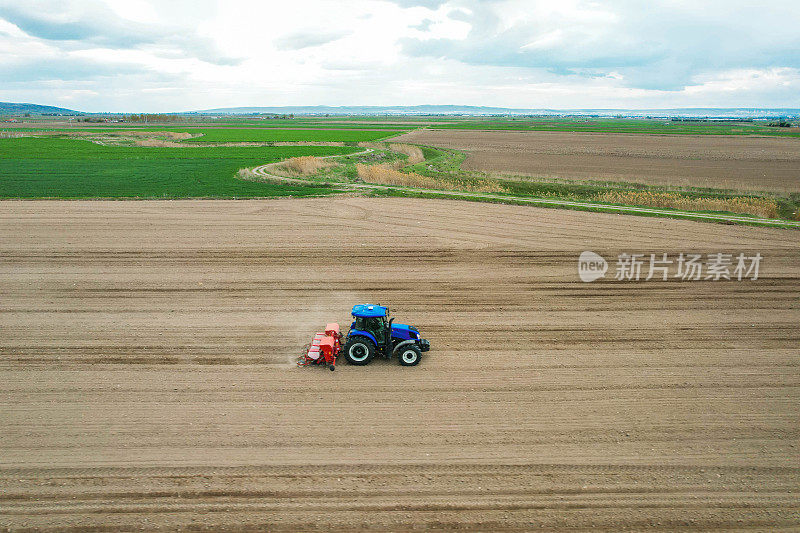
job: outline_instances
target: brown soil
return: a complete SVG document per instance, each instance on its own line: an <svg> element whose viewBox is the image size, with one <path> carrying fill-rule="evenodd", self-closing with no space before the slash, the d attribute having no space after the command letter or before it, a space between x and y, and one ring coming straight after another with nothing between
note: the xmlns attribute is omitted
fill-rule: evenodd
<svg viewBox="0 0 800 533"><path fill-rule="evenodd" d="M440 528L772 529L800 527L800 374L797 355L800 338L800 241L792 231L438 200L341 198L272 201L0 202L0 527L85 530L200 529L322 530ZM399 321L416 324L433 345L417 368L380 360L364 368L339 364L336 371L293 366L301 346L327 321L338 320L346 329L350 305L367 301L390 305ZM613 259L619 252L761 252L765 257L759 281L579 282L576 267L577 254L588 248Z"/></svg>
<svg viewBox="0 0 800 533"><path fill-rule="evenodd" d="M784 139L760 137L610 134L578 133L435 130L419 130L397 137L393 141L424 144L467 151L469 155L463 165L463 169L521 174L539 178L584 179L635 182L652 184L718 188L753 191L800 192L800 139Z"/></svg>

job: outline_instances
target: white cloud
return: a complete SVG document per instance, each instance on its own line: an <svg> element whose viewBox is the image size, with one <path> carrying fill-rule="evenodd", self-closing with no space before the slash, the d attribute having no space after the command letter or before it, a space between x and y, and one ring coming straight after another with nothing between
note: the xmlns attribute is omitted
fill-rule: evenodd
<svg viewBox="0 0 800 533"><path fill-rule="evenodd" d="M156 8L145 0L106 0L106 2L113 11L122 18L133 21L147 24L159 22L159 16Z"/></svg>
<svg viewBox="0 0 800 533"><path fill-rule="evenodd" d="M297 0L290 2L243 0L33 0L26 2L0 0L0 99L46 103L67 97L75 107L91 111L116 110L165 111L247 105L361 104L365 105L466 104L517 107L562 107L800 106L797 75L800 68L800 4L791 0L767 0L757 4L743 0L655 0L646 4L633 0L450 0L350 0Z"/></svg>

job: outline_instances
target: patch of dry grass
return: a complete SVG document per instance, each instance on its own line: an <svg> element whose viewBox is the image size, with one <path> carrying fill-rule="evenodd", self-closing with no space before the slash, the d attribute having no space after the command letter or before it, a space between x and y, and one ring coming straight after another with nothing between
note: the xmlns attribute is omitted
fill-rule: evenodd
<svg viewBox="0 0 800 533"><path fill-rule="evenodd" d="M241 168L237 173L237 178L252 181L256 181L263 177L257 174L250 168Z"/></svg>
<svg viewBox="0 0 800 533"><path fill-rule="evenodd" d="M111 135L127 136L146 137L155 139L159 139L177 141L190 139L194 136L190 133L186 132L152 131L141 132L135 131L122 131L120 132L110 132Z"/></svg>
<svg viewBox="0 0 800 533"><path fill-rule="evenodd" d="M263 174L258 174L251 168L243 168L238 170L236 176L240 179L250 181L256 181L258 182L284 186L291 183L297 183L297 180L270 175L269 173Z"/></svg>
<svg viewBox="0 0 800 533"><path fill-rule="evenodd" d="M283 162L281 165L283 169L291 174L298 175L309 175L317 173L321 170L336 165L332 162L315 156L302 156L289 159Z"/></svg>
<svg viewBox="0 0 800 533"><path fill-rule="evenodd" d="M417 146L406 144L391 144L390 147L391 150L405 155L409 158L405 161L402 161L403 166L416 164L424 161L425 158L422 150Z"/></svg>
<svg viewBox="0 0 800 533"><path fill-rule="evenodd" d="M356 164L356 169L359 177L367 182L389 185L442 190L453 190L473 192L509 192L496 181L484 180L467 181L444 179L440 179L411 172L402 172L385 165L372 165Z"/></svg>
<svg viewBox="0 0 800 533"><path fill-rule="evenodd" d="M389 185L404 186L435 189L441 188L441 182L434 178L414 173L403 173L387 165L374 165L356 164L356 169L359 177L363 180L368 182Z"/></svg>
<svg viewBox="0 0 800 533"><path fill-rule="evenodd" d="M385 150L406 155L408 159L400 159L387 163L381 163L385 166L389 166L395 169L399 169L406 166L416 164L425 161L424 153L421 148L415 145L400 143L378 142L362 142L357 145L362 148L366 148L374 150Z"/></svg>
<svg viewBox="0 0 800 533"><path fill-rule="evenodd" d="M768 218L778 218L778 206L774 201L766 198L745 197L723 198L690 197L675 193L636 191L608 191L598 194L593 200L606 203L677 209L691 211L722 211L760 216Z"/></svg>
<svg viewBox="0 0 800 533"><path fill-rule="evenodd" d="M71 132L64 135L69 137L82 138L87 138L93 142L103 145L124 145L131 142L136 146L143 147L168 147L172 148L190 146L179 142L185 140L193 138L193 134L186 132L167 132L163 131L157 132L119 131L117 132Z"/></svg>

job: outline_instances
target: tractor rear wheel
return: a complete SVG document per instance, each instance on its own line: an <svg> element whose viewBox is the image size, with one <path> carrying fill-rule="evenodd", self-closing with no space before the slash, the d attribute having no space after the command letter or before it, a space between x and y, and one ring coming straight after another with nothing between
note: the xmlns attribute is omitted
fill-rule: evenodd
<svg viewBox="0 0 800 533"><path fill-rule="evenodd" d="M417 346L413 345L409 345L400 349L402 350L399 353L399 361L402 366L414 366L418 364L421 358L421 351Z"/></svg>
<svg viewBox="0 0 800 533"><path fill-rule="evenodd" d="M368 338L361 336L356 336L348 340L344 347L344 354L349 364L360 366L368 364L374 356L377 350L375 344Z"/></svg>

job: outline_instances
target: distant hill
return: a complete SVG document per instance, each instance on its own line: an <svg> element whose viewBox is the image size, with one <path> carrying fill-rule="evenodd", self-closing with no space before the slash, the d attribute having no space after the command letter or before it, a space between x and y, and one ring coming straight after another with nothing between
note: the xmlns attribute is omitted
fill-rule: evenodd
<svg viewBox="0 0 800 533"><path fill-rule="evenodd" d="M75 115L80 115L84 113L68 109L51 106L26 103L20 103L0 102L0 115L19 114L23 114L27 113L32 114L52 114Z"/></svg>

